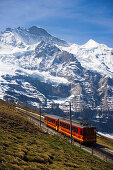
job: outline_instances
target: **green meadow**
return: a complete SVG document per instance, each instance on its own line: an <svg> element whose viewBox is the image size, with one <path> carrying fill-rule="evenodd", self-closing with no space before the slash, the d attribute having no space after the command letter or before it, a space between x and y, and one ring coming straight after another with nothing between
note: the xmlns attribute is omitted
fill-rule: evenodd
<svg viewBox="0 0 113 170"><path fill-rule="evenodd" d="M0 100L0 170L36 170L40 169L45 170L52 170L50 169L59 170L72 170L76 169L85 170L99 170L101 169L106 170L113 169L113 164L105 162L94 156L84 151L77 147L72 145L62 137L58 135L50 135L35 125L25 116L20 113L15 107L15 105Z"/></svg>

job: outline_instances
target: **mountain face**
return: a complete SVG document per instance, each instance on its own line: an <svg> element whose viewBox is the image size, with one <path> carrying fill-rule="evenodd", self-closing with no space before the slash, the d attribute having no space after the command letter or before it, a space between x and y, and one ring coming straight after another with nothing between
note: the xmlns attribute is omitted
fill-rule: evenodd
<svg viewBox="0 0 113 170"><path fill-rule="evenodd" d="M87 43L81 46L75 44L71 44L73 45L67 47L63 47L62 49L67 51L75 55L75 56L81 64L84 67L88 70L93 70L91 71L97 72L103 75L107 75L109 77L113 78L113 49L106 46L107 45L97 43L93 40L89 40Z"/></svg>
<svg viewBox="0 0 113 170"><path fill-rule="evenodd" d="M85 44L81 46L76 44L70 44L51 35L45 30L38 27L34 26L28 29L19 27L15 29L8 28L0 34L0 98L5 100L9 100L15 103L25 104L38 107L39 107L40 103L44 109L51 108L60 112L63 111L67 113L69 112L69 103L71 100L71 107L75 117L79 117L85 115L89 117L93 115L93 119L98 120L104 117L108 121L109 117L111 121L113 109L113 49L106 46L98 43L93 40L90 40Z"/></svg>

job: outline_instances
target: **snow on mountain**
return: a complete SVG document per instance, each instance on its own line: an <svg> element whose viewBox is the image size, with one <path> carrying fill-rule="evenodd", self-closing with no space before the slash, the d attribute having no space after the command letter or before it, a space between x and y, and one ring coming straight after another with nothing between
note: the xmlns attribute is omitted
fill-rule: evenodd
<svg viewBox="0 0 113 170"><path fill-rule="evenodd" d="M87 43L81 46L81 48L88 49L97 48L99 45L100 44L94 41L95 40L90 39Z"/></svg>
<svg viewBox="0 0 113 170"><path fill-rule="evenodd" d="M61 47L61 49L69 52L75 55L75 56L81 64L84 67L89 70L92 70L99 73L103 75L106 75L112 78L113 76L113 48L110 48L103 44L100 44L96 42L93 40L89 40L86 44L82 45L80 45L72 44L71 46L67 47Z"/></svg>
<svg viewBox="0 0 113 170"><path fill-rule="evenodd" d="M37 70L36 71L32 70L24 70L25 73L29 75L28 76L35 78L37 78L40 82L49 83L47 84L52 83L53 85L56 84L54 85L62 84L66 84L67 85L71 83L67 80L67 79L63 77L59 77L50 75L50 73L48 72L43 71L41 72Z"/></svg>
<svg viewBox="0 0 113 170"><path fill-rule="evenodd" d="M52 63L55 58L54 54L60 51L55 45L62 45L66 46L69 44L63 40L61 40L49 34L48 32L41 28L34 26L28 29L18 27L17 29L13 29L7 28L4 32L0 34L0 98L7 100L10 100L16 103L27 103L34 106L39 106L40 103L44 104L44 107L48 106L52 104L52 101L48 98L52 98L52 95L54 95L53 98L57 98L59 95L65 97L65 93L60 95L61 88L60 86L64 86L65 92L70 83L66 78L59 76L54 75L53 73L49 72L49 68L51 67ZM51 91L53 91L52 93L51 95ZM58 95L57 93L58 90Z"/></svg>
<svg viewBox="0 0 113 170"><path fill-rule="evenodd" d="M71 99L72 105L72 110L78 112L86 108L92 110L104 108L102 109L106 110L109 106L109 110L113 110L113 49L106 46L98 43L93 40L90 40L85 44L81 46L76 44L70 44L51 35L47 31L41 28L34 26L28 29L19 27L15 29L7 28L4 32L0 34L0 97L6 100L10 100L16 103L27 103L34 106L38 107L40 103L44 106L44 108L57 106L62 110L68 112L69 110L69 102Z"/></svg>

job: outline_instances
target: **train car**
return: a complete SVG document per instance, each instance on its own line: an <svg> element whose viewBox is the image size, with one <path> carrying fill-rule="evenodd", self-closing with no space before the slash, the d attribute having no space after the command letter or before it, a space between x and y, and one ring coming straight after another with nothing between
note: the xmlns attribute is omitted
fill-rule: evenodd
<svg viewBox="0 0 113 170"><path fill-rule="evenodd" d="M83 123L79 121L72 121L72 137L73 139L82 143L96 143L96 128L88 125L88 124ZM70 137L71 136L70 127L70 121L61 117L53 115L45 115L45 124L50 127L65 135Z"/></svg>
<svg viewBox="0 0 113 170"><path fill-rule="evenodd" d="M56 130L57 132L58 130L58 124L57 126L58 122L58 119L53 115L54 116L45 115L44 117L44 121L45 125L46 125Z"/></svg>

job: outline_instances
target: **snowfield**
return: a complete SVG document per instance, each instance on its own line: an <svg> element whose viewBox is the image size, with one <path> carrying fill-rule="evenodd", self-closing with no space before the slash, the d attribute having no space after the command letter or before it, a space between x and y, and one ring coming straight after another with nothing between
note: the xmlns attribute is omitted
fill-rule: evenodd
<svg viewBox="0 0 113 170"><path fill-rule="evenodd" d="M113 48L110 48L103 44L100 44L96 42L93 40L89 40L86 44L82 45L73 44L68 47L60 47L61 49L69 52L75 55L75 56L81 64L84 67L89 70L94 70L92 71L98 72L103 75L106 75L112 78L113 78Z"/></svg>

